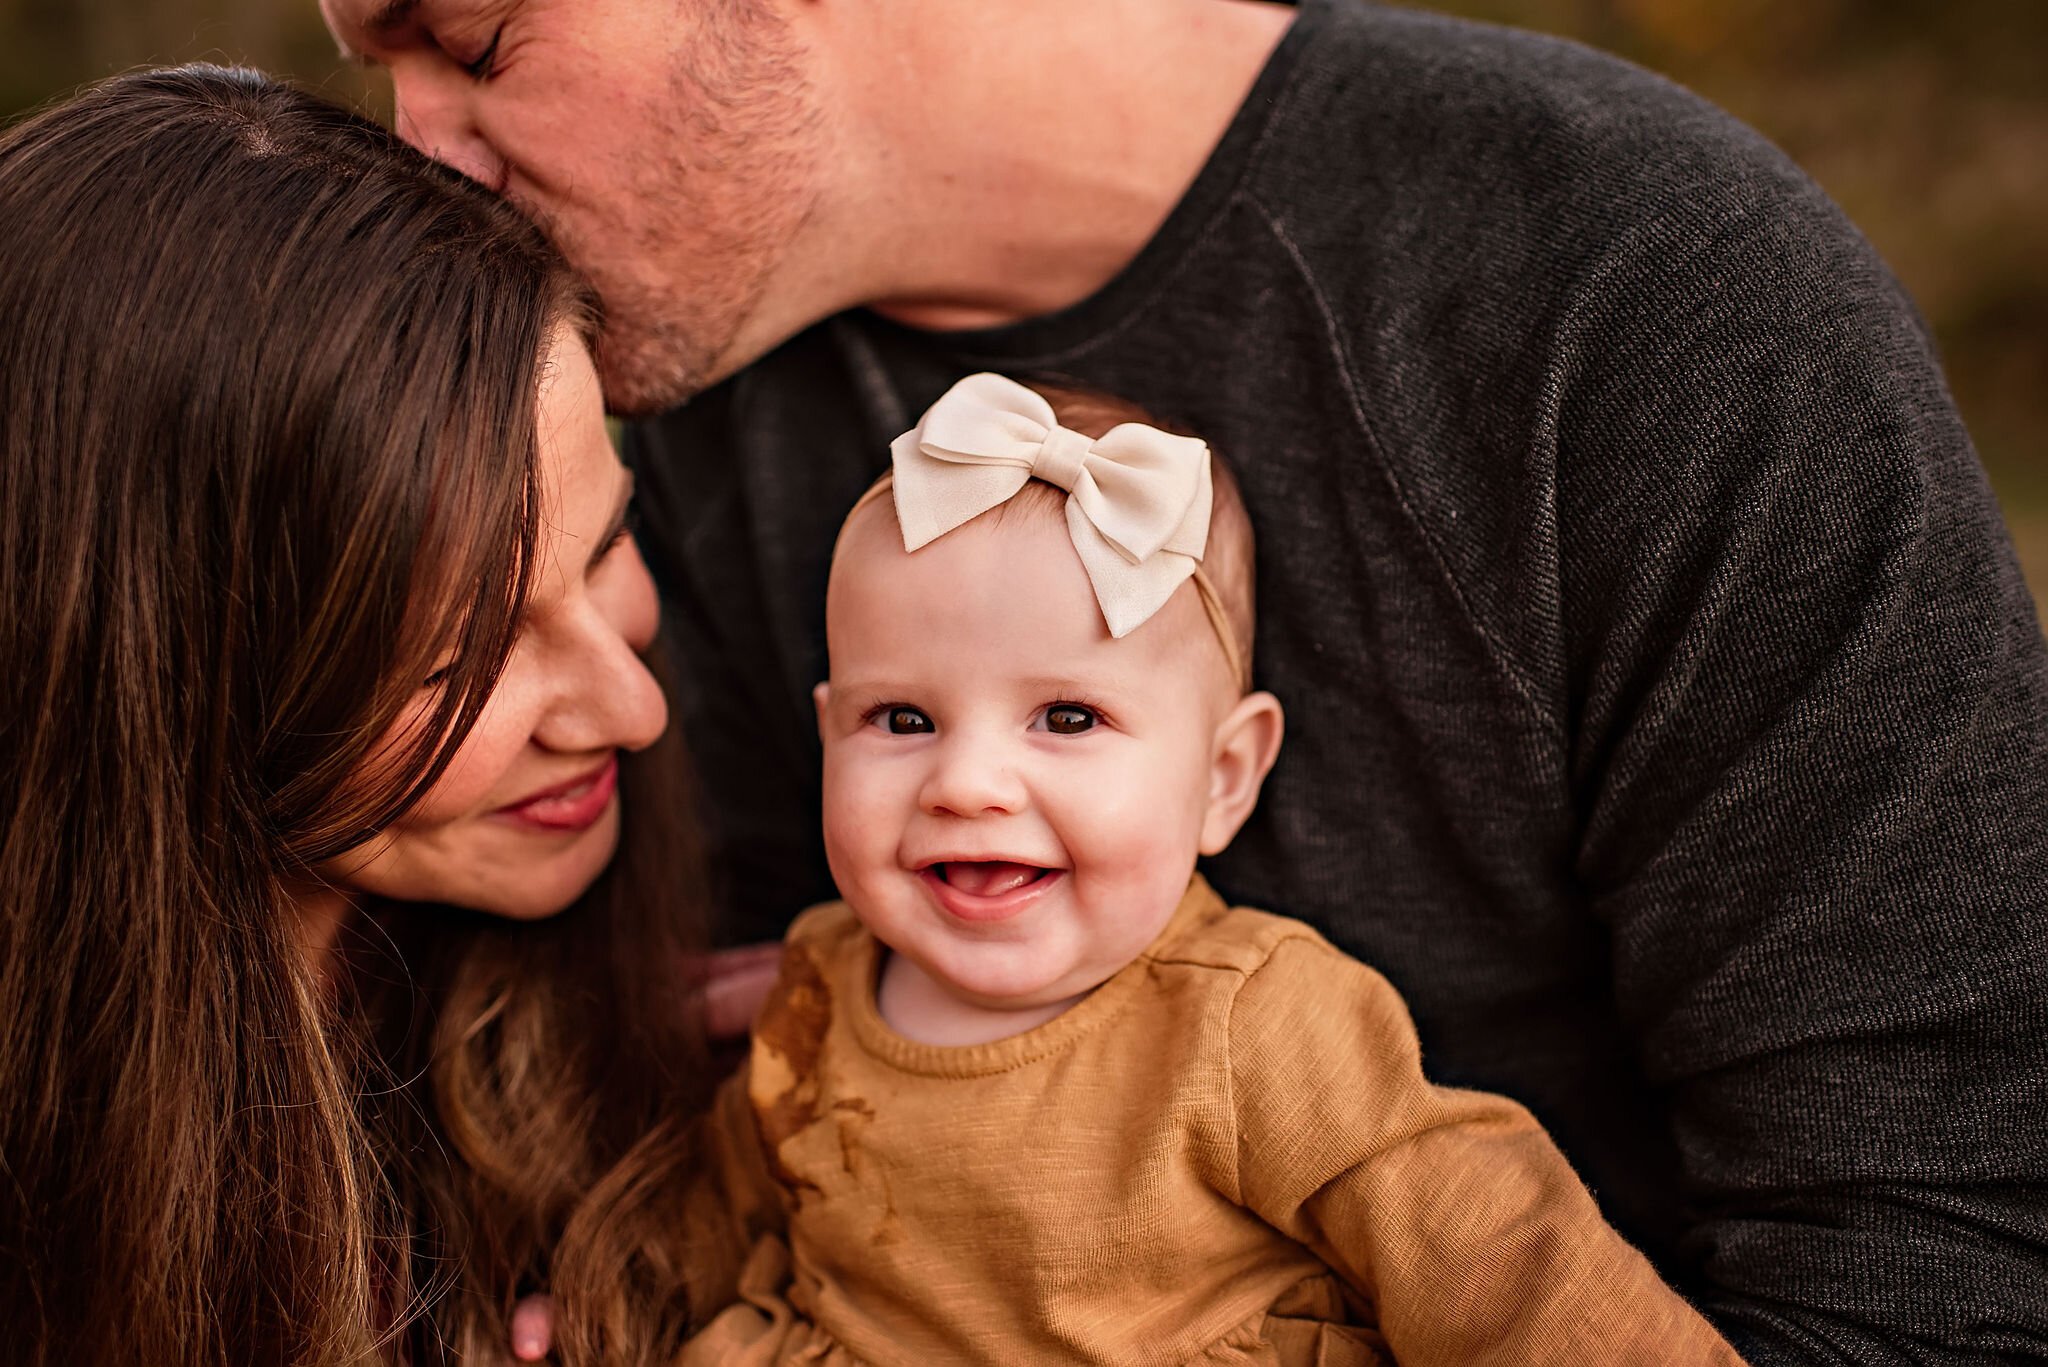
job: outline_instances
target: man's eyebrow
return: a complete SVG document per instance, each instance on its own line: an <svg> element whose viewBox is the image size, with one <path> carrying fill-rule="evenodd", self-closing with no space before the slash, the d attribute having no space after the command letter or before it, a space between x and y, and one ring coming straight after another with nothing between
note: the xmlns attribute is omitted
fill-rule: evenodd
<svg viewBox="0 0 2048 1367"><path fill-rule="evenodd" d="M410 23L419 7L421 0L385 0L382 4L367 17L363 24L363 31L374 39L382 39ZM337 37L342 58L360 63L367 61L364 55L353 50L346 41Z"/></svg>

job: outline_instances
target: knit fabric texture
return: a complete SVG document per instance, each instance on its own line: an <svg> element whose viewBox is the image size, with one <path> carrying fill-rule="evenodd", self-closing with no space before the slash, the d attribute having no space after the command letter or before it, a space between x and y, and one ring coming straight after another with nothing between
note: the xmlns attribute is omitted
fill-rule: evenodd
<svg viewBox="0 0 2048 1367"><path fill-rule="evenodd" d="M747 1173L773 1171L789 1227L749 1264L740 1302L697 1337L684 1364L904 1363L1319 1367L1398 1361L1411 1367L1545 1367L1559 1363L1740 1367L1734 1352L1601 1218L1589 1195L1525 1110L1503 1098L1426 1084L1409 1018L1390 985L1298 922L1224 905L1199 878L1148 952L1049 1024L987 1045L935 1048L893 1034L874 1007L878 946L841 902L804 915L791 932L780 982L757 1027L749 1067L713 1116L736 1134L706 1146L713 1154L758 1141L766 1159L726 1179L742 1228L758 1207Z"/></svg>
<svg viewBox="0 0 2048 1367"><path fill-rule="evenodd" d="M1390 978L1412 1010L1433 1080L1513 1095L1547 1126L1614 1221L1757 1363L1982 1363L2048 1355L2048 670L2034 608L1918 316L1869 247L1809 181L1755 134L1662 80L1575 45L1349 0L1308 3L1197 181L1122 275L1072 310L993 331L928 335L858 312L817 326L679 411L630 430L653 564L683 677L678 711L700 768L738 940L777 938L800 907L833 895L818 836L819 755L809 689L825 674L823 598L833 532L916 415L966 372L1057 375L1128 397L1205 438L1231 462L1259 536L1258 676L1288 707L1290 738L1249 826L1206 871L1225 896L1300 918Z"/></svg>

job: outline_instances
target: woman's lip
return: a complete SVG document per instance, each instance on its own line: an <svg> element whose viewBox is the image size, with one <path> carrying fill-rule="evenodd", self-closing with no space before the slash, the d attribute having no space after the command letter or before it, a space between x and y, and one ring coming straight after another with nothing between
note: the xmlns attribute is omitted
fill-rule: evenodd
<svg viewBox="0 0 2048 1367"><path fill-rule="evenodd" d="M609 807L616 789L617 759L613 754L593 770L581 776L539 791L517 802L498 809L494 814L518 824L549 832L580 831L594 824Z"/></svg>
<svg viewBox="0 0 2048 1367"><path fill-rule="evenodd" d="M1008 920L1024 912L1042 895L1062 879L1067 871L1048 867L1038 879L1006 892L992 896L979 896L966 893L948 883L938 872L939 864L935 863L917 870L918 878L943 911L955 918L967 922L990 923Z"/></svg>

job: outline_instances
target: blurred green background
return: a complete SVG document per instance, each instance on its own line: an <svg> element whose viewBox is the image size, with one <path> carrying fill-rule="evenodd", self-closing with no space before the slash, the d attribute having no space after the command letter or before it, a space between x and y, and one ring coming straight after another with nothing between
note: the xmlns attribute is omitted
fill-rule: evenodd
<svg viewBox="0 0 2048 1367"><path fill-rule="evenodd" d="M1914 294L1937 334L1956 396L2002 499L2038 600L2048 598L2048 4L2041 0L1407 0L1418 6L1562 34L1614 51L1686 84L1761 129L1813 174L1861 225ZM339 99L383 113L388 98L376 76L340 64L309 0L0 0L0 118L23 111L99 76L142 63L200 58L243 61L292 76Z"/></svg>

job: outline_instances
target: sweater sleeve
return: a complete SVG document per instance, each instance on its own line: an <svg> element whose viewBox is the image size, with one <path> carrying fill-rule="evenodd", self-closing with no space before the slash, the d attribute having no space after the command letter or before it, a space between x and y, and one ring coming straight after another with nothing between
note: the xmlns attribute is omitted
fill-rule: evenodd
<svg viewBox="0 0 2048 1367"><path fill-rule="evenodd" d="M1238 1137L1239 1201L1317 1254L1373 1305L1380 1332L1405 1367L1495 1367L1576 1362L1665 1367L1740 1363L1735 1353L1603 1219L1562 1155L1523 1107L1500 1096L1434 1087L1423 1079L1416 1035L1403 1004L1383 977L1316 939L1284 939L1234 996L1229 1027L1231 1092Z"/></svg>
<svg viewBox="0 0 2048 1367"><path fill-rule="evenodd" d="M2038 1120L2048 1102L2048 687L2040 629L1998 514L1917 318L1865 244L1814 194L1732 210L1685 242L1633 242L1579 300L1557 421L1570 783L1584 823L1573 876L1611 936L1616 1001L1648 1080L1665 1099L1692 1217L1681 1253L1701 1277L1701 1304L1755 1362L1979 1362L2048 1353L2048 1154Z"/></svg>

